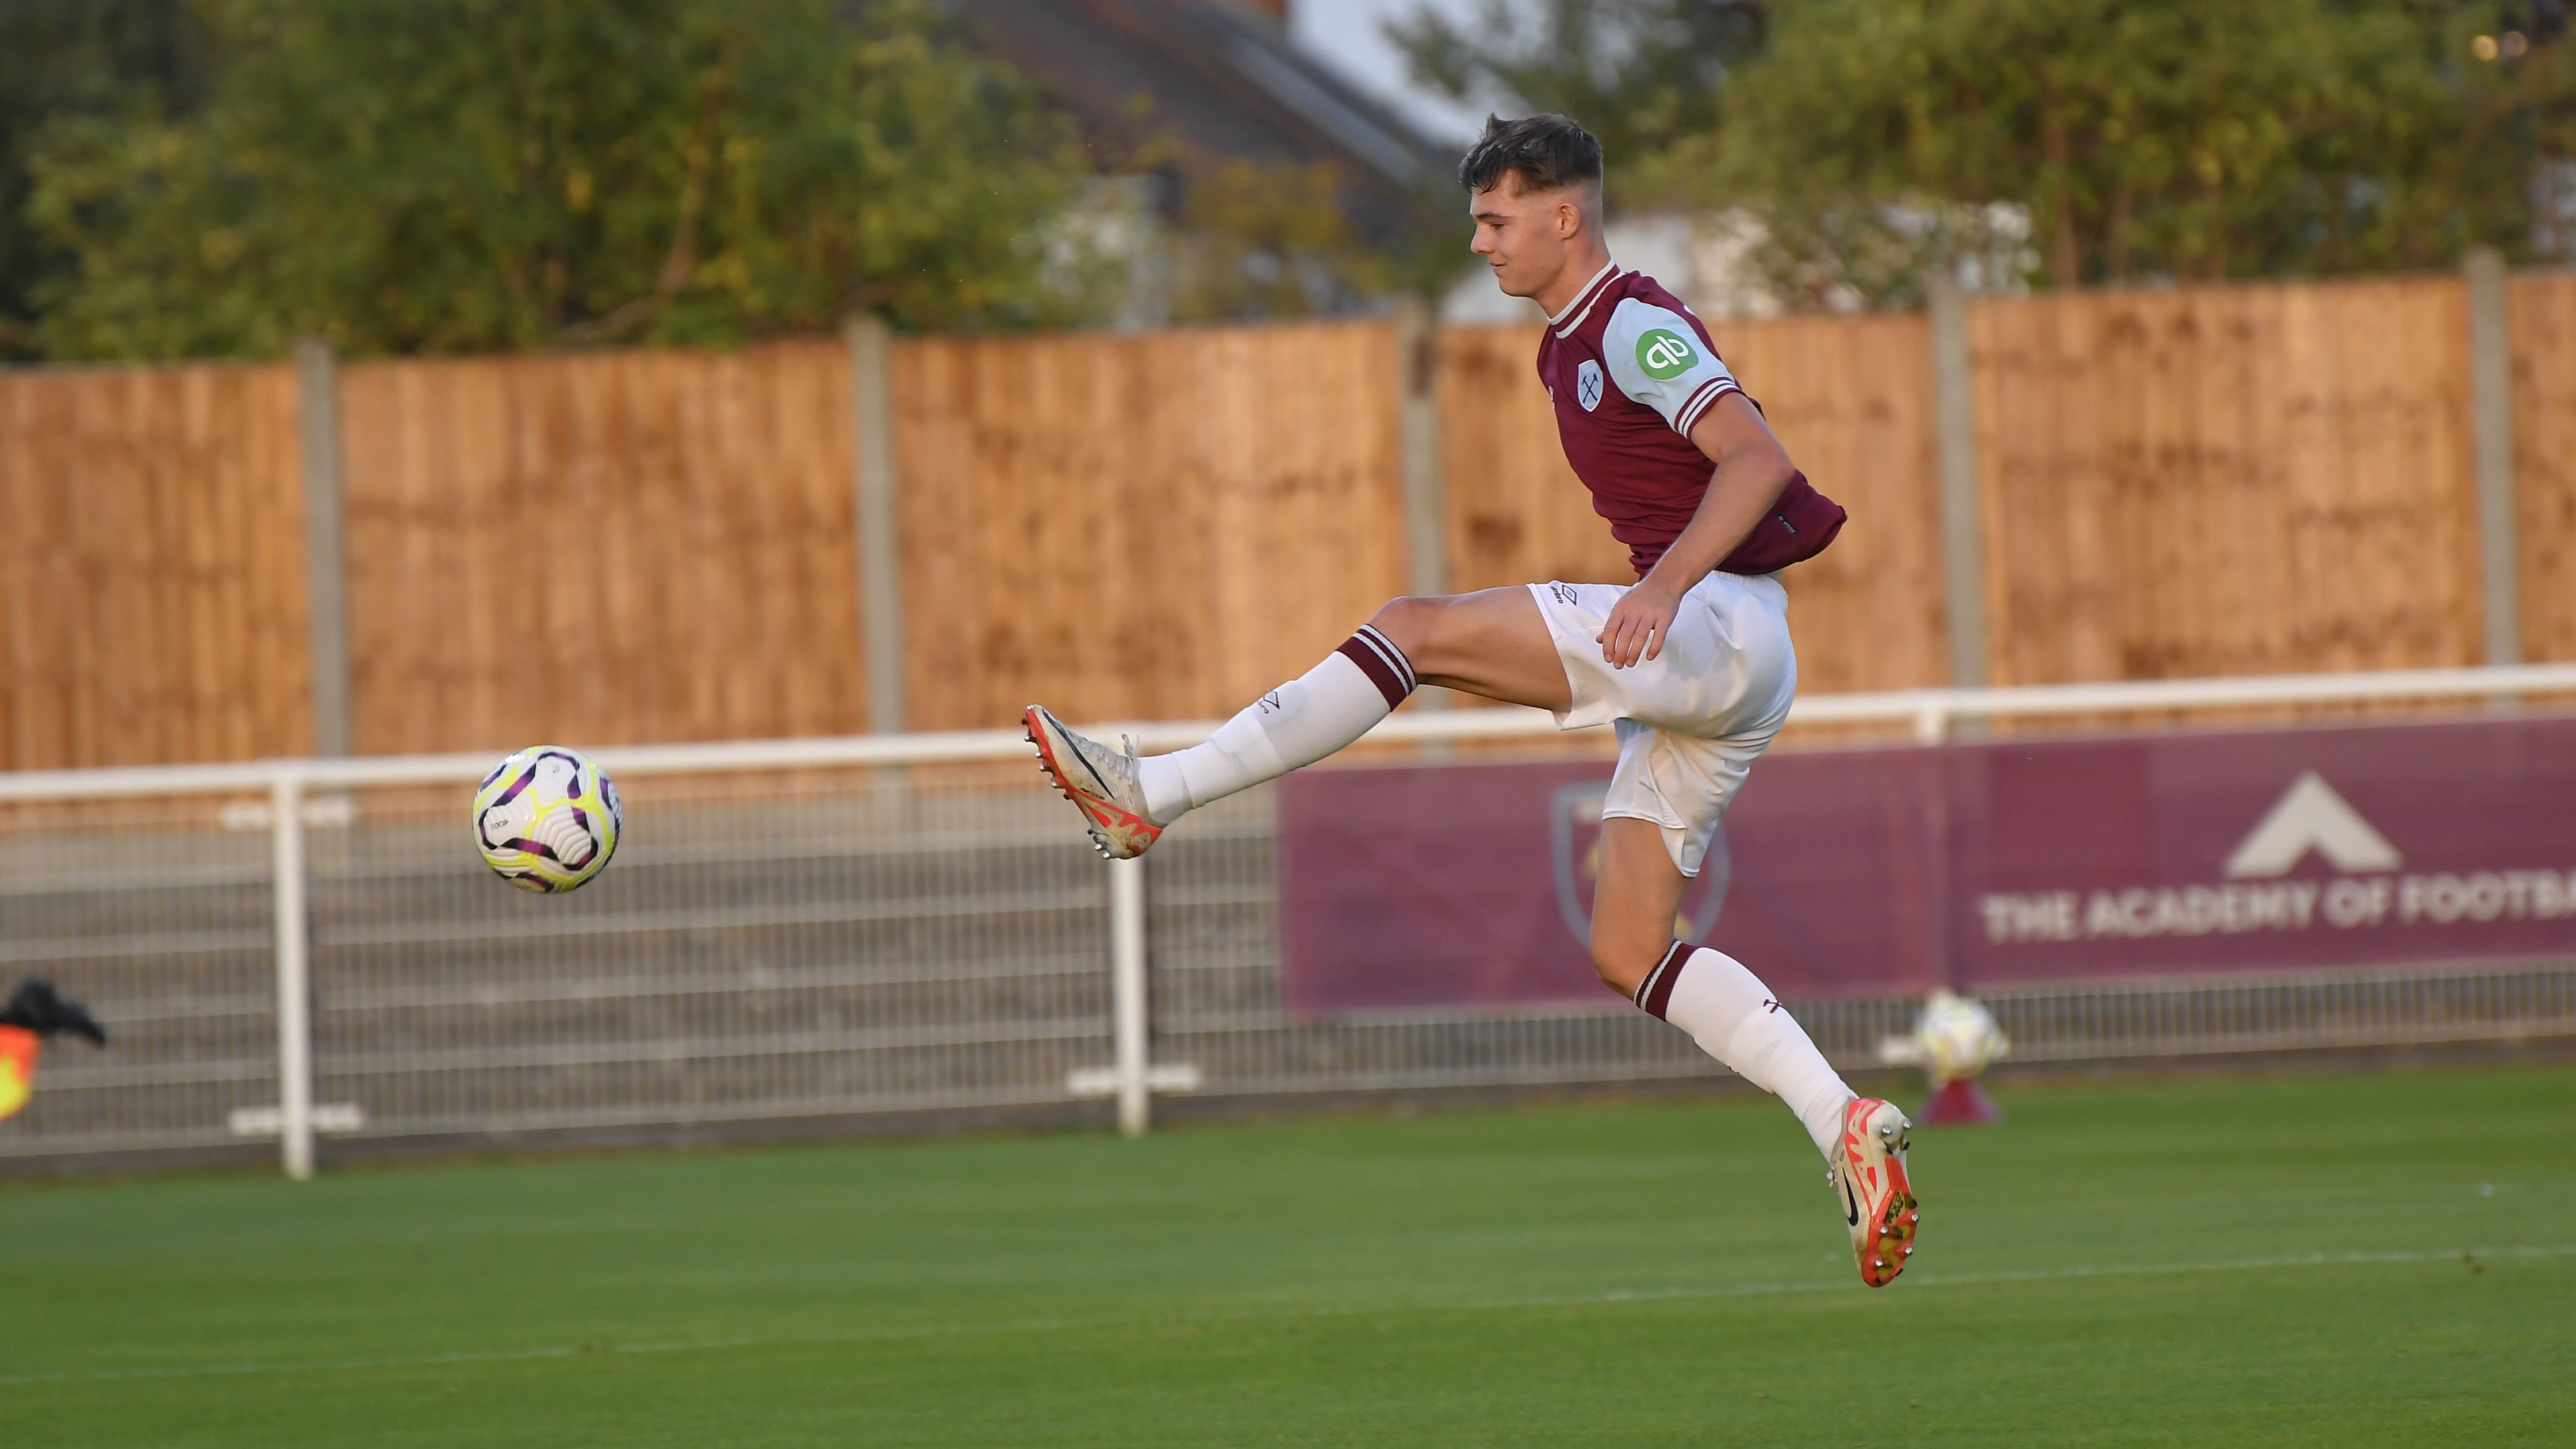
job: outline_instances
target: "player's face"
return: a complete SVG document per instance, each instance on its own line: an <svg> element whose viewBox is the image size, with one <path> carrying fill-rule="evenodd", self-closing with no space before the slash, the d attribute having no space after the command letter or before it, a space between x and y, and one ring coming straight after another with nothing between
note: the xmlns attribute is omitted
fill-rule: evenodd
<svg viewBox="0 0 2576 1449"><path fill-rule="evenodd" d="M1470 208L1475 227L1470 249L1490 265L1502 292L1523 298L1538 295L1563 271L1581 220L1581 199L1571 187L1540 191L1524 188L1516 176L1508 174L1495 187L1471 195Z"/></svg>

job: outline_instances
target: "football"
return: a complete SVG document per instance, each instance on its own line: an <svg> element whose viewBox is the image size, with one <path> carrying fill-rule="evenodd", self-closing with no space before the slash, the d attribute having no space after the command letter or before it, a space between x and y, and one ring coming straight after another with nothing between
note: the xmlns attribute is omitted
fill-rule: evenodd
<svg viewBox="0 0 2576 1449"><path fill-rule="evenodd" d="M1924 1068L1936 1084L1976 1078L2009 1046L1989 1011L1978 1002L1940 990L1930 997L1914 1034Z"/></svg>
<svg viewBox="0 0 2576 1449"><path fill-rule="evenodd" d="M477 849L493 871L521 888L542 894L574 890L597 876L615 852L623 820L616 789L607 775L580 753L563 747L540 745L521 750L503 759L484 779L474 799L473 820Z"/></svg>

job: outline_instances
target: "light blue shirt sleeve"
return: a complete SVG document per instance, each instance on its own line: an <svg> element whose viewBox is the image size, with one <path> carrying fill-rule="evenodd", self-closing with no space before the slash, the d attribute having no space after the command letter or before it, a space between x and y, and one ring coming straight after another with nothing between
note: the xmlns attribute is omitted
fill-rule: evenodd
<svg viewBox="0 0 2576 1449"><path fill-rule="evenodd" d="M1630 298L1620 301L1604 331L1602 349L1611 378L1624 395L1657 411L1676 432L1686 436L1710 406L1728 391L1742 391L1733 376L1685 318L1667 308Z"/></svg>

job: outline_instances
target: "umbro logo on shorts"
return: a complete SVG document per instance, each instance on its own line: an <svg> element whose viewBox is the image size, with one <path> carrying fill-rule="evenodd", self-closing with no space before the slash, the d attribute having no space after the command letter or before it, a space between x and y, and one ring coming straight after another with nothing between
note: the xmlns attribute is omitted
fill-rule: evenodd
<svg viewBox="0 0 2576 1449"><path fill-rule="evenodd" d="M1573 607L1579 603L1576 587L1570 584L1555 581L1548 586L1558 602Z"/></svg>

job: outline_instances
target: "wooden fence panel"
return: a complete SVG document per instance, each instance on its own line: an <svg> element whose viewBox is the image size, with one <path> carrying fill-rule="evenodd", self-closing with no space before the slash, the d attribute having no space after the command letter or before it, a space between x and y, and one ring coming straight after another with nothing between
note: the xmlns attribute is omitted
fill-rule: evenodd
<svg viewBox="0 0 2576 1449"><path fill-rule="evenodd" d="M309 747L300 464L294 374L286 367L192 367L18 371L0 377L0 770L227 760L304 753Z"/></svg>
<svg viewBox="0 0 2576 1449"><path fill-rule="evenodd" d="M1938 686L1950 683L1930 326L1920 313L1853 318L1808 317L1712 326L1722 354L1810 481L1845 507L1851 518L1828 552L1785 573L1803 691L1820 693Z"/></svg>
<svg viewBox="0 0 2576 1449"><path fill-rule="evenodd" d="M2519 567L2524 658L2533 661L2576 661L2576 274L2557 272L2514 277L2509 284Z"/></svg>
<svg viewBox="0 0 2576 1449"><path fill-rule="evenodd" d="M1552 580L1628 583L1636 578L1625 546L1616 542L1565 459L1548 396L1533 366L1541 331L1534 326L1449 327L1440 333L1438 382L1442 440L1449 587L1456 592Z"/></svg>
<svg viewBox="0 0 2576 1449"><path fill-rule="evenodd" d="M1405 563L1393 330L1381 322L1190 330L1152 335L918 340L898 344L893 372L907 610L908 696L915 729L1009 726L1031 701L1077 719L1221 717L1314 664L1403 584Z"/></svg>
<svg viewBox="0 0 2576 1449"><path fill-rule="evenodd" d="M853 446L846 351L816 341L719 354L672 352L362 364L342 371L354 737L362 753L517 747L549 738L598 744L857 732L867 726L855 574Z"/></svg>
<svg viewBox="0 0 2576 1449"><path fill-rule="evenodd" d="M355 733L365 752L806 734L867 728L851 495L853 444L847 356L813 341L719 355L676 352L352 365L342 372ZM2483 653L2463 284L2441 278L2082 294L1979 304L1971 310L1996 683L2475 663ZM1309 665L1405 580L1394 336L1385 323L1327 323L1142 335L908 340L896 347L894 383L912 728L1004 725L1033 698L1084 718L1218 716ZM239 758L308 748L295 378L286 367L193 367L0 375L0 769ZM1854 514L1843 541L1790 578L1810 691L1939 684L1946 674L1929 338L1918 315L1725 324L1721 347L1803 467ZM1563 462L1526 327L1444 329L1439 340L1452 587L1463 589L1558 577L1626 581L1626 559ZM2576 656L2576 279L2532 274L2511 283L2525 629L2532 658Z"/></svg>
<svg viewBox="0 0 2576 1449"><path fill-rule="evenodd" d="M2003 684L2470 664L2483 657L2478 552L2467 384L2465 284L2453 278L2095 293L1981 304L1971 311L1994 681Z"/></svg>

